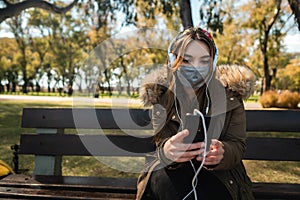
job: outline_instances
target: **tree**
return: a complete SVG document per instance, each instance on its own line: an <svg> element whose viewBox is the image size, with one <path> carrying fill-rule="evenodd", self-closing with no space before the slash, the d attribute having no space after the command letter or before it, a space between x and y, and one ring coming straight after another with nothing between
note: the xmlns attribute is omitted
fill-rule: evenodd
<svg viewBox="0 0 300 200"><path fill-rule="evenodd" d="M12 38L1 38L0 47L1 51L0 52L0 92L4 92L6 86L6 91L9 92L16 92L17 87L18 83L18 79L19 65L17 59L17 55L19 55L17 46L16 41Z"/></svg>
<svg viewBox="0 0 300 200"><path fill-rule="evenodd" d="M38 1L34 0L26 0L15 3L11 0L0 0L0 5L2 5L0 9L0 23L1 23L5 20L12 17L17 16L23 11L29 8L39 8L56 13L61 13L59 14L65 13L71 9L78 1L79 0L74 0L73 2L68 5L64 7L59 7L54 4L55 3L50 3L47 1L42 0Z"/></svg>
<svg viewBox="0 0 300 200"><path fill-rule="evenodd" d="M74 18L71 14L51 16L51 13L50 15L51 34L49 34L49 44L52 54L54 58L52 66L58 73L58 79L62 82L63 86L67 85L69 90L72 90L73 85L76 73L78 72L78 68L80 63L84 58L84 53L82 50L82 48L85 43L84 41L86 40L85 31L81 26L84 22L79 19Z"/></svg>
<svg viewBox="0 0 300 200"><path fill-rule="evenodd" d="M22 23L25 17L20 15L16 17L12 17L8 22L9 27L13 34L20 52L20 56L18 61L19 61L22 74L23 82L22 93L27 93L28 80L27 67L28 60L27 59L28 51L27 51L29 44L29 39L28 35L29 31L28 27L24 26Z"/></svg>
<svg viewBox="0 0 300 200"><path fill-rule="evenodd" d="M265 1L261 1L257 0L249 3L243 6L243 10L246 12L250 10L250 14L248 20L245 25L245 27L251 28L253 33L256 33L255 40L253 44L258 40L258 47L262 55L263 63L263 79L264 77L263 86L263 91L268 91L271 87L272 78L275 76L274 70L271 71L269 63L273 50L273 56L275 56L279 53L282 40L278 38L284 36L283 29L286 23L286 18L284 21L284 17L286 17L286 13L282 8L282 0Z"/></svg>
<svg viewBox="0 0 300 200"><path fill-rule="evenodd" d="M219 49L220 49L219 54L218 64L246 64L246 59L249 55L248 49L250 45L249 43L250 37L242 28L242 21L237 14L239 9L235 7L233 1L229 1L223 4L222 9L224 13L228 13L222 24L225 28L220 32L216 33L215 41Z"/></svg>

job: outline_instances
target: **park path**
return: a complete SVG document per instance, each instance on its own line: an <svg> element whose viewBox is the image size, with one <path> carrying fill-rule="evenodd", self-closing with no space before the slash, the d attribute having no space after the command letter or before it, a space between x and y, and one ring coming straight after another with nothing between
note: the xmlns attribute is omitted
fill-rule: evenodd
<svg viewBox="0 0 300 200"><path fill-rule="evenodd" d="M118 106L122 105L126 106L133 105L138 105L142 106L141 100L137 99L131 99L122 97L120 98L116 97L110 98L105 97L103 98L99 98L77 97L73 97L41 96L36 96L14 95L0 95L0 102L3 101L7 100L24 101L51 102L55 103L56 102L60 102L73 103L73 105L90 104L95 104L114 105L118 105ZM245 104L245 108L248 109L262 109L260 103L256 102L246 102Z"/></svg>

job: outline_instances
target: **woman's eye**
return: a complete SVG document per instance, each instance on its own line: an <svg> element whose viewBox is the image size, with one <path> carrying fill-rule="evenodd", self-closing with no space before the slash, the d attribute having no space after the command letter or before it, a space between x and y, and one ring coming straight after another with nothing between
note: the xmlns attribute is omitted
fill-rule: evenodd
<svg viewBox="0 0 300 200"><path fill-rule="evenodd" d="M183 59L182 62L187 63L189 63L189 60L185 59Z"/></svg>
<svg viewBox="0 0 300 200"><path fill-rule="evenodd" d="M210 60L202 60L201 63L204 64L209 64L210 62Z"/></svg>

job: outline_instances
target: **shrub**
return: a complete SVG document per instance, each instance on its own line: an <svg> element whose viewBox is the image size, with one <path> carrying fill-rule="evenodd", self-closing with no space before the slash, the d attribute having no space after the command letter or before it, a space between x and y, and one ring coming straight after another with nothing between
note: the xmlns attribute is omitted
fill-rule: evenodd
<svg viewBox="0 0 300 200"><path fill-rule="evenodd" d="M268 91L262 94L262 96L260 98L260 102L263 108L268 108L277 106L276 105L276 103L278 99L278 95L277 92L273 91L269 90L271 91Z"/></svg>
<svg viewBox="0 0 300 200"><path fill-rule="evenodd" d="M300 102L300 97L298 93L297 92L293 92L286 90L279 94L277 103L277 107L286 108L297 108L298 106L299 100Z"/></svg>
<svg viewBox="0 0 300 200"><path fill-rule="evenodd" d="M263 94L260 98L260 102L263 108L277 107L280 108L298 108L298 105L300 101L300 96L298 92L293 92L286 90L281 92L271 91L271 90L264 93Z"/></svg>

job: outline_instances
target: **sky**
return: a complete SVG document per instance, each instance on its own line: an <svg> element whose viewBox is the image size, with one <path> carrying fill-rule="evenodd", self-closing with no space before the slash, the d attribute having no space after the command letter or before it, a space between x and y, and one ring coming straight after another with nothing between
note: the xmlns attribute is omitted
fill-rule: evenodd
<svg viewBox="0 0 300 200"><path fill-rule="evenodd" d="M285 44L287 48L287 52L300 52L300 33L298 32L299 33L290 34L286 36L284 40L284 44Z"/></svg>

